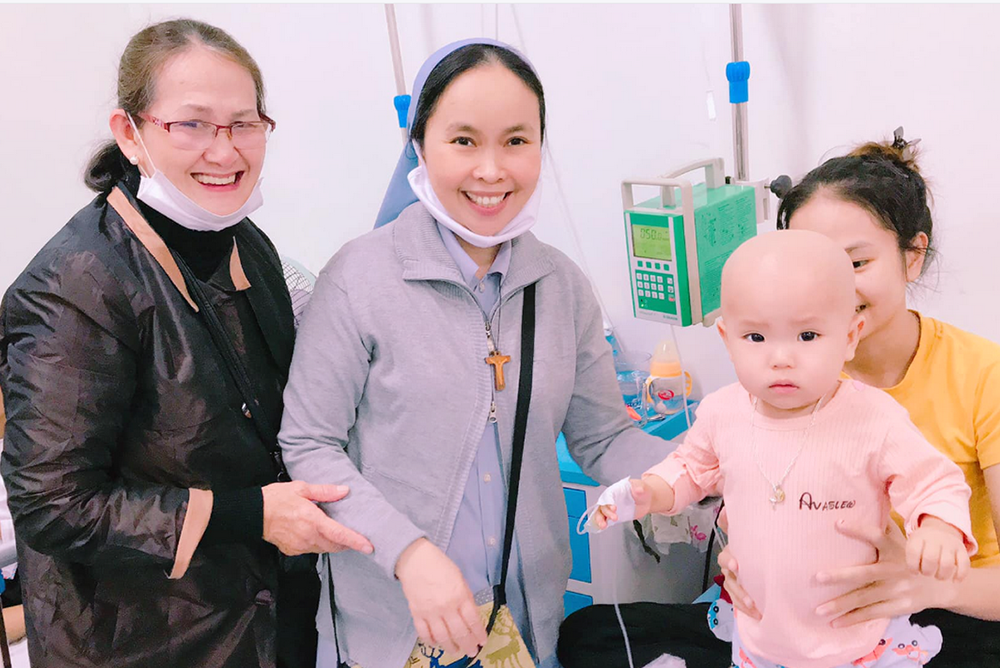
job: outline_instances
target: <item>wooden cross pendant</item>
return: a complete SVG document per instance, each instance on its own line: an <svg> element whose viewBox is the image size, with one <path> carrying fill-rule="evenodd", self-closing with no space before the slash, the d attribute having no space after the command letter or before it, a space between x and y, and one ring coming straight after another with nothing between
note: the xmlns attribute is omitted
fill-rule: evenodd
<svg viewBox="0 0 1000 668"><path fill-rule="evenodd" d="M505 389L505 380L504 376L503 365L511 361L511 357L506 355L501 355L498 350L493 350L489 357L485 358L485 362L493 367L495 385L496 391L501 391Z"/></svg>

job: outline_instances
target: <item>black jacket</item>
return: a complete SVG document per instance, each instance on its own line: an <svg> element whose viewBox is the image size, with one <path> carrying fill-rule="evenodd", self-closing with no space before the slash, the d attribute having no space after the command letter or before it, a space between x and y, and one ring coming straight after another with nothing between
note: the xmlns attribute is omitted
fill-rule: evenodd
<svg viewBox="0 0 1000 668"><path fill-rule="evenodd" d="M111 197L99 196L80 212L41 250L5 294L0 310L0 379L9 420L1 466L15 523L32 667L274 667L278 552L263 540L198 546L185 575L169 580L188 506L188 488L228 491L263 486L275 480L275 466L261 437L241 409L243 402L180 278L167 271L169 252L142 217L130 192L121 183ZM247 218L236 229L237 260L250 284L246 294L283 388L295 336L291 306L276 250ZM270 421L280 425L280 410Z"/></svg>

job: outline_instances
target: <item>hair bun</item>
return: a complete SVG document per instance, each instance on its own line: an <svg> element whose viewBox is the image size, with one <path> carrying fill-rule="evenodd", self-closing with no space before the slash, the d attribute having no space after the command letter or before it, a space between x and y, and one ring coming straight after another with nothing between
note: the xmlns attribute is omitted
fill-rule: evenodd
<svg viewBox="0 0 1000 668"><path fill-rule="evenodd" d="M920 174L920 170L917 161L919 139L909 141L903 140L903 128L899 126L894 133L893 141L869 142L859 146L849 153L849 157L868 157L888 160L916 173Z"/></svg>

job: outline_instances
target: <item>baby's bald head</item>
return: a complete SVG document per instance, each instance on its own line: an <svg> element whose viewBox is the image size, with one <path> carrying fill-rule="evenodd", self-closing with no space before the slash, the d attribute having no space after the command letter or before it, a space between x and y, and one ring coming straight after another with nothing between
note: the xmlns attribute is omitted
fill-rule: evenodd
<svg viewBox="0 0 1000 668"><path fill-rule="evenodd" d="M856 300L854 270L849 256L829 238L818 233L802 230L784 230L754 237L742 244L728 259L722 274L721 298L722 316L726 318L726 313L747 304L761 300L805 307L813 306L842 313L847 323L855 312Z"/></svg>

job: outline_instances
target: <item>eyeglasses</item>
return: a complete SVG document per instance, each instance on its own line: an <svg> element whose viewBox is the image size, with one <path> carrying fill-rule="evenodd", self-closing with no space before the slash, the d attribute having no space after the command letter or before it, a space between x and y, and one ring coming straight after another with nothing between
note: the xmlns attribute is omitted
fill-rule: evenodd
<svg viewBox="0 0 1000 668"><path fill-rule="evenodd" d="M225 125L196 120L167 122L140 112L139 117L165 130L172 145L176 148L184 150L204 150L211 146L220 130L225 130L235 149L252 149L264 147L277 122L261 114L261 121L241 121Z"/></svg>

